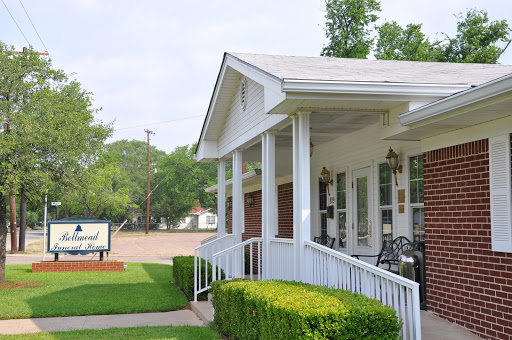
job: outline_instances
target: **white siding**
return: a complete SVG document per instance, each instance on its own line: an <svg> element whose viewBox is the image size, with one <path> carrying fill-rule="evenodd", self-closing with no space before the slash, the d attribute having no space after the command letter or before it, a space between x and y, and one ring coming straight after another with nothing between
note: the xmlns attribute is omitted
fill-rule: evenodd
<svg viewBox="0 0 512 340"><path fill-rule="evenodd" d="M372 214L373 234L373 248L375 253L379 253L382 244L380 238L379 189L378 164L385 162L385 158L390 146L399 154L403 170L402 174L398 174L398 188L393 183L393 237L402 235L412 239L411 217L409 203L409 156L421 154L420 142L386 141L380 139L379 123L315 147L314 154L311 160L311 221L312 237L320 235L320 225L318 191L318 178L324 165L331 173L331 177L336 181L335 174L346 171L347 177L347 228L349 240L348 254L353 254L353 245L349 242L352 234L352 204L353 198L351 185L352 181L352 171L370 166L373 176L373 210ZM404 213L398 214L397 189L405 189L406 194L404 206ZM328 219L328 236L337 236L337 221L335 213L335 219ZM333 184L330 191L330 197L336 197L336 188Z"/></svg>
<svg viewBox="0 0 512 340"><path fill-rule="evenodd" d="M221 156L234 150L244 143L256 137L281 120L286 118L286 116L266 114L264 106L264 87L251 79L247 78L248 89L247 100L247 106L245 111L241 109L239 90L242 77L241 76L234 89L229 111L225 119L224 125L218 143L219 155Z"/></svg>

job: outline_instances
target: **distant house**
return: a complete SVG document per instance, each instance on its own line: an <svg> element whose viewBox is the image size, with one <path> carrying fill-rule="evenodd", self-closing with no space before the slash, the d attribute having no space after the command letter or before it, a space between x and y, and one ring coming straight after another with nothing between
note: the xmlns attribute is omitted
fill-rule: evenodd
<svg viewBox="0 0 512 340"><path fill-rule="evenodd" d="M210 208L203 208L198 206L193 208L185 218L178 223L178 229L212 229L217 227L217 216L213 213L212 213Z"/></svg>

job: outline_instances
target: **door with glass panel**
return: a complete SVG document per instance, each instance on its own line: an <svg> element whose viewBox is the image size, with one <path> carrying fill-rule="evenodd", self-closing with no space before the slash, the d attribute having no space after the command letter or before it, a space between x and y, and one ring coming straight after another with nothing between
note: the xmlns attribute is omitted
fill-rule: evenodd
<svg viewBox="0 0 512 340"><path fill-rule="evenodd" d="M351 228L352 230L352 240L355 254L360 254L373 255L373 247L372 198L372 184L370 167L354 171L352 176L353 184L353 193L352 197L353 201L353 215Z"/></svg>

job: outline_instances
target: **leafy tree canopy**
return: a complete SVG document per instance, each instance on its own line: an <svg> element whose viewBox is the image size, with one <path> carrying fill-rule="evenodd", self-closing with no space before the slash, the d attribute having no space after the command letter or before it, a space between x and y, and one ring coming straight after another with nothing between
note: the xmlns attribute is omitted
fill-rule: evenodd
<svg viewBox="0 0 512 340"><path fill-rule="evenodd" d="M379 17L374 13L380 11L380 2L377 0L326 0L326 25L325 30L327 38L330 40L329 44L323 48L321 55L329 57L354 58L366 58L370 51L374 39L370 37L371 31L368 26L377 21Z"/></svg>
<svg viewBox="0 0 512 340"><path fill-rule="evenodd" d="M444 34L444 39L430 41L422 31L422 24L409 24L404 27L400 26L396 21L386 22L379 26L375 26L374 33L369 25L377 20L376 12L380 11L380 1L354 0L326 0L326 35L330 40L328 45L323 48L321 55L326 56L353 58L367 58L372 52L376 59L447 62L482 63L497 63L500 57L510 44L510 36L511 30L506 20L490 21L486 11L474 9L469 9L465 15L461 13L457 15L457 32L454 38ZM372 33L376 36L374 42L370 37Z"/></svg>
<svg viewBox="0 0 512 340"><path fill-rule="evenodd" d="M47 190L52 182L57 181L63 185L74 182L73 177L96 159L103 146L104 141L112 132L112 127L96 121L94 117L98 110L92 107L91 94L82 89L80 83L69 79L63 71L53 69L51 61L41 56L31 48L27 48L23 53L14 53L13 47L0 42L0 117L3 123L3 130L0 134L0 282L4 281L5 251L5 195L18 193L23 186L28 195L40 195Z"/></svg>
<svg viewBox="0 0 512 340"><path fill-rule="evenodd" d="M210 163L198 163L193 158L195 145L189 146L177 147L171 154L160 160L158 164L158 172L155 177L155 182L160 185L151 198L151 211L153 216L158 217L165 217L169 223L174 224L183 218L198 204L205 208L213 208L215 211L215 204L213 195L206 193L204 189L217 183L217 168L216 164Z"/></svg>

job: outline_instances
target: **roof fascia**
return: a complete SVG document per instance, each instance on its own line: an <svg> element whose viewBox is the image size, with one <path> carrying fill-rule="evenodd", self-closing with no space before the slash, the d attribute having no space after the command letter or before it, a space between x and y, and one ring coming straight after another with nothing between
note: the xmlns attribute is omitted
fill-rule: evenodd
<svg viewBox="0 0 512 340"><path fill-rule="evenodd" d="M231 67L238 72L252 79L274 93L281 93L281 79L228 53L224 53L223 61L221 66L207 112L195 152L194 158L199 161L204 158L205 150L205 142L204 138L206 130L212 118L213 113L225 75L227 71L227 67Z"/></svg>
<svg viewBox="0 0 512 340"><path fill-rule="evenodd" d="M479 86L467 90L442 99L402 114L398 116L401 124L405 126L409 126L434 117L439 117L447 113L470 106L477 103L481 103L485 101L492 100L504 95L512 94L512 74L510 74Z"/></svg>
<svg viewBox="0 0 512 340"><path fill-rule="evenodd" d="M238 72L251 79L263 86L272 90L275 92L281 92L281 84L282 80L278 77L271 74L228 53L226 53L226 65L232 68Z"/></svg>
<svg viewBox="0 0 512 340"><path fill-rule="evenodd" d="M198 143L196 147L194 158L199 161L202 157L199 154L199 152L202 147L204 140L205 131L211 119L213 109L215 105L216 100L217 100L220 88L220 84L221 84L226 72L226 61L227 53L224 53L222 64L215 84L214 89L207 112L202 128Z"/></svg>
<svg viewBox="0 0 512 340"><path fill-rule="evenodd" d="M261 176L261 171L260 169L256 169L242 174L242 182L253 177L260 176ZM210 187L204 188L205 192L210 193L216 193L218 190L218 184L217 184ZM226 179L225 186L232 185L233 180L232 178L227 180Z"/></svg>
<svg viewBox="0 0 512 340"><path fill-rule="evenodd" d="M343 94L372 95L389 95L412 96L440 96L444 97L467 89L471 86L467 84L423 84L401 83L373 82L326 81L315 80L284 79L282 83L282 91L288 93L320 93Z"/></svg>

